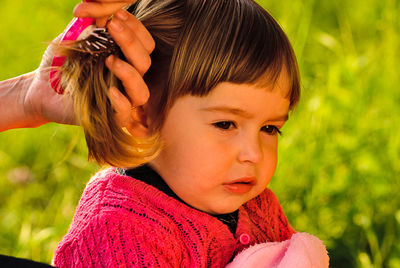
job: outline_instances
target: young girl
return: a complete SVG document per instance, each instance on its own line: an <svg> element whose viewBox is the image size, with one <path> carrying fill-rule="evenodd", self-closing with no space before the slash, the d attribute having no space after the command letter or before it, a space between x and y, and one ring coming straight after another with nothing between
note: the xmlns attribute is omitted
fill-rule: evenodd
<svg viewBox="0 0 400 268"><path fill-rule="evenodd" d="M107 49L101 52L85 52L79 44L95 42L96 36L67 45L64 52L68 57L61 70L61 86L74 100L77 119L84 128L90 155L99 162L126 168L110 168L96 174L86 187L69 230L57 248L53 263L59 267L84 267L89 266L114 267L224 267L239 253L250 246L262 243L288 241L295 232L290 226L274 194L266 188L274 173L277 161L278 135L300 97L299 75L296 60L291 46L284 32L269 14L252 0L229 1L213 0L142 0L128 9L148 29L155 41L155 48L151 56L151 65L148 70L125 72L120 71L127 63L115 56L108 57L109 53L125 54L128 61L135 65L135 59L127 56L124 50ZM144 80L150 91L149 103L138 107L134 105L129 113L132 120L126 123L116 120L108 87L130 88L141 79L136 78L145 73ZM115 16L108 26L117 30L132 22L123 16ZM290 244L281 244L283 253ZM274 256L273 265L279 258Z"/></svg>

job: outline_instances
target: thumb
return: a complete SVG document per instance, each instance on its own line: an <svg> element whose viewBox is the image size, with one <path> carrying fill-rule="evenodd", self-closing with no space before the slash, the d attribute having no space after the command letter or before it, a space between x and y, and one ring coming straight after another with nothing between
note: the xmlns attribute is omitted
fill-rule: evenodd
<svg viewBox="0 0 400 268"><path fill-rule="evenodd" d="M52 41L51 42L46 49L46 50L43 55L41 63L39 67L39 68L44 69L51 66L51 64L55 54L55 52L61 40L63 33L62 33L59 35Z"/></svg>
<svg viewBox="0 0 400 268"><path fill-rule="evenodd" d="M50 43L43 54L41 62L37 70L37 75L36 79L40 81L42 85L48 85L49 88L51 88L50 81L50 74L52 63L58 47L63 35L63 33L59 35L52 41Z"/></svg>

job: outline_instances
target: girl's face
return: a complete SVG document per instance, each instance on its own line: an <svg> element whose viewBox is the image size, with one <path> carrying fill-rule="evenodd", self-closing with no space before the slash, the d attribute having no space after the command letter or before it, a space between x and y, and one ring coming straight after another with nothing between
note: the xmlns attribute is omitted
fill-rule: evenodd
<svg viewBox="0 0 400 268"><path fill-rule="evenodd" d="M174 192L185 202L195 208L211 214L221 214L233 212L246 202L255 197L265 190L273 175L277 164L277 150L279 130L287 120L290 102L286 97L289 89L288 80L286 72L282 72L276 83L267 89L245 84L221 83L205 97L185 96L177 99L167 115L166 120L161 131L164 146L158 157L150 163L157 171Z"/></svg>

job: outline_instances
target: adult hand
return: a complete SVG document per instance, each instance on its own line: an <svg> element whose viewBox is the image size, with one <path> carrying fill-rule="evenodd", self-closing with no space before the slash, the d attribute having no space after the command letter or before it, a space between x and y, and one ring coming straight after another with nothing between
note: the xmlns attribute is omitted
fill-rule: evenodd
<svg viewBox="0 0 400 268"><path fill-rule="evenodd" d="M126 127L132 135L141 135L139 117L140 109L130 109L142 105L147 102L149 95L148 89L142 78L143 75L151 65L150 54L154 48L155 43L150 34L140 22L130 13L122 9L116 12L114 19L110 22L109 31L122 50L128 62L110 56L106 63L110 69L122 82L129 97L127 99L117 88L111 88L111 96L116 118L121 127ZM51 87L49 81L49 72L52 60L54 56L56 45L60 40L61 34L49 46L44 54L39 68L32 73L0 83L0 87L2 87L0 101L6 103L15 103L15 109L7 109L8 113L0 125L0 131L18 127L35 127L50 122L55 122L69 124L76 124L73 109L72 101L66 94L62 95L57 94ZM90 16L97 16L96 13L91 13Z"/></svg>
<svg viewBox="0 0 400 268"><path fill-rule="evenodd" d="M155 42L151 35L139 20L127 11L121 8L126 6L136 1L96 0L98 1L85 2L78 4L74 11L74 15L80 17L90 17L106 21L112 13L114 16L107 26L109 32L121 49L127 61L127 63L113 56L109 57L106 62L107 67L121 80L127 94L129 98L127 98L116 88L110 88L113 106L116 112L116 119L120 126L125 128L133 135L143 136L140 109L136 109L132 110L132 107L139 107L146 103L149 97L149 91L142 77L150 67L151 61L150 55L155 46ZM54 45L50 45L46 51L39 69L39 73L35 82L32 87L32 92L37 100L46 100L45 96L37 98L42 93L46 94L48 102L39 104L33 107L42 107L43 116L51 121L71 124L75 122L72 109L72 102L67 98L62 99L51 90L49 92L48 74L47 70L54 55ZM55 40L55 45L59 40Z"/></svg>
<svg viewBox="0 0 400 268"><path fill-rule="evenodd" d="M51 87L49 81L49 71L56 48L56 44L58 44L61 38L61 34L51 43L44 53L40 66L36 71L2 83L3 88L12 86L13 94L4 93L1 100L7 101L8 97L7 94L11 97L15 94L18 96L12 100L18 102L14 105L16 113L9 111L9 120L0 125L0 130L17 127L36 127L48 122L54 122L70 124L75 124L76 122L74 115L72 102L67 95L58 95ZM90 0L77 5L74 11L74 15L80 17L91 17L96 18L97 26L104 26L111 15L121 8L135 2L134 0L127 1L125 0L101 0L95 1ZM119 98L113 102L118 107Z"/></svg>
<svg viewBox="0 0 400 268"><path fill-rule="evenodd" d="M107 66L122 82L129 97L129 99L124 96L117 88L110 88L113 106L116 111L116 118L120 126L126 128L131 134L135 136L144 134L139 130L141 125L139 112L140 114L141 109L136 109L132 110L132 107L137 107L146 103L149 96L149 91L142 77L150 66L151 62L150 55L155 46L155 42L150 34L140 21L136 19L133 15L122 8L127 6L136 2L136 0L87 0L77 5L74 10L74 16L79 17L88 17L95 18L97 26L104 27L108 22L107 29L120 47L127 61L127 63L117 58L113 57L108 58L106 62ZM108 21L112 13L114 15L112 20Z"/></svg>
<svg viewBox="0 0 400 268"><path fill-rule="evenodd" d="M72 100L66 95L61 95L55 92L51 86L49 80L50 80L49 75L51 65L57 45L61 39L61 35L58 35L47 48L42 58L39 68L34 73L33 79L25 94L23 106L26 116L33 118L33 121L42 122L41 124L49 122L54 122L68 124L75 124L76 121L74 116Z"/></svg>
<svg viewBox="0 0 400 268"><path fill-rule="evenodd" d="M0 82L0 114L2 115L0 119L0 131L16 128L31 127L36 127L52 121L60 123L74 124L75 120L72 106L72 102L68 95L60 95L55 92L50 85L49 80L49 68L53 58L55 49L55 45L60 39L59 35L47 49L43 56L42 61L39 68L33 72Z"/></svg>
<svg viewBox="0 0 400 268"><path fill-rule="evenodd" d="M110 88L113 106L116 112L115 116L118 123L121 127L125 127L133 136L146 136L148 133L143 120L143 111L140 106L146 103L149 97L149 91L142 77L151 65L150 53L154 50L155 43L150 34L140 21L136 19L133 15L122 8L136 2L136 0L87 0L77 5L74 10L74 16L79 17L91 17L96 19L97 26L104 27L108 22L107 29L120 47L127 61L126 62L112 56L107 59L106 64L109 69L121 80L129 98L127 98L116 88ZM109 22L110 14L114 14L113 19ZM134 109L131 107L139 107Z"/></svg>
<svg viewBox="0 0 400 268"><path fill-rule="evenodd" d="M140 21L131 14L125 10L121 9L115 13L113 18L108 25L108 29L111 35L120 47L128 62L126 62L114 56L110 56L106 61L107 67L120 79L129 98L127 98L116 88L111 88L111 93L113 105L116 112L116 119L120 126L124 127L134 136L144 136L148 134L143 121L141 106L146 103L149 97L149 91L142 77L149 68L151 64L150 54L155 49L155 42L147 30ZM131 107L139 107L134 109Z"/></svg>

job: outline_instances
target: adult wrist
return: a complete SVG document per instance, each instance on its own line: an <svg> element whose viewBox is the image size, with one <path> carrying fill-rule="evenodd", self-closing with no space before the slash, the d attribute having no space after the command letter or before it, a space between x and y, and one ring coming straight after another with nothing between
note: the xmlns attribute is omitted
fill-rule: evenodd
<svg viewBox="0 0 400 268"><path fill-rule="evenodd" d="M0 113L2 116L0 119L0 131L17 128L28 128L37 127L48 122L33 108L33 103L27 100L27 94L34 80L36 71L0 82Z"/></svg>

